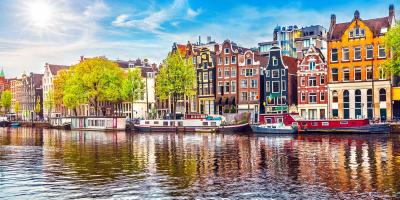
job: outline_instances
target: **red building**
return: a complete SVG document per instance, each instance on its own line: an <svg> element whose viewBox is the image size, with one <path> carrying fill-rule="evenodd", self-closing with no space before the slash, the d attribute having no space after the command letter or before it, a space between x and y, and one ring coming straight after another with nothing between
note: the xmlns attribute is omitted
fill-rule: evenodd
<svg viewBox="0 0 400 200"><path fill-rule="evenodd" d="M216 101L217 113L221 114L226 113L237 113L238 93L238 60L239 56L243 54L246 49L240 47L235 43L229 40L225 40L222 44L215 45L216 59Z"/></svg>
<svg viewBox="0 0 400 200"><path fill-rule="evenodd" d="M325 58L320 50L311 45L305 54L303 59L299 61L297 69L298 93L297 91L298 99L298 110L301 116L306 119L326 119L327 117L328 98L327 89L327 66Z"/></svg>

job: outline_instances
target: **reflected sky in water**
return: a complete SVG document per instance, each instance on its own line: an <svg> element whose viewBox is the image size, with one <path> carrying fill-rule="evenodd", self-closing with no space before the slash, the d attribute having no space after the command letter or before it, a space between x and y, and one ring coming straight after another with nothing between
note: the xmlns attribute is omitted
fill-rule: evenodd
<svg viewBox="0 0 400 200"><path fill-rule="evenodd" d="M0 129L0 198L13 199L84 198L165 198L169 199L184 198L208 198L215 197L238 198L311 199L342 198L400 198L400 135L328 135L318 136L312 135L282 136L274 135L190 133L186 134L164 133L87 132L21 128L17 129Z"/></svg>

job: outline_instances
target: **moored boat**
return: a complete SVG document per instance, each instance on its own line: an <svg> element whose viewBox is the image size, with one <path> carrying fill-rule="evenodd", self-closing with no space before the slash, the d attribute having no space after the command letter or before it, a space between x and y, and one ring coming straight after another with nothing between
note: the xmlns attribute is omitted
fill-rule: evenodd
<svg viewBox="0 0 400 200"><path fill-rule="evenodd" d="M219 132L225 132L223 133L230 132L247 132L251 131L251 127L250 127L249 123L245 123L243 124L226 125L221 125L218 129Z"/></svg>
<svg viewBox="0 0 400 200"><path fill-rule="evenodd" d="M276 123L272 124L268 124L256 125L251 125L251 128L254 133L273 134L292 134L297 133L297 127L288 126L282 123Z"/></svg>
<svg viewBox="0 0 400 200"><path fill-rule="evenodd" d="M14 128L20 127L20 123L16 122L13 122L9 125Z"/></svg>
<svg viewBox="0 0 400 200"><path fill-rule="evenodd" d="M221 124L221 120L217 120L195 119L185 119L183 120L140 120L139 124L134 126L136 130L143 132L198 132L211 131L215 132Z"/></svg>

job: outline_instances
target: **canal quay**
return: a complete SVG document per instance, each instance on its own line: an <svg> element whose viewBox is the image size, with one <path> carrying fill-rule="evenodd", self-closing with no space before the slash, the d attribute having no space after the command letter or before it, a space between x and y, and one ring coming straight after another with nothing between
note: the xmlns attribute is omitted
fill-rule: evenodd
<svg viewBox="0 0 400 200"><path fill-rule="evenodd" d="M394 134L309 135L305 134L293 135L269 135L222 133L156 133L72 131L49 129L19 128L0 128L0 199L79 199L83 198L120 199L187 199L210 198L248 199L252 198L265 199L391 199L400 198L400 135Z"/></svg>

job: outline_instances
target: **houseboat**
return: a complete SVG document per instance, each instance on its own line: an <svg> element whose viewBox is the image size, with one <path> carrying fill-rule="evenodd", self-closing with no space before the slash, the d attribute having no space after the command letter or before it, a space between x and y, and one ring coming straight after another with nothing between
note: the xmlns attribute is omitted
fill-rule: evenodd
<svg viewBox="0 0 400 200"><path fill-rule="evenodd" d="M269 124L255 125L251 125L251 128L254 133L273 134L292 134L297 133L297 127L294 127L286 125L282 123L275 123L273 124Z"/></svg>
<svg viewBox="0 0 400 200"><path fill-rule="evenodd" d="M126 118L124 117L119 117L115 116L107 117L104 116L100 117L83 117L77 116L79 117L68 117L52 118L50 121L52 129L53 128L69 128L72 130L85 130L108 131L114 131L125 130L126 128Z"/></svg>
<svg viewBox="0 0 400 200"><path fill-rule="evenodd" d="M260 115L260 124L277 123L283 123L288 126L298 126L298 132L305 133L321 132L334 133L341 133L339 132L348 133L390 133L390 128L389 124L370 124L370 121L367 119L332 119L310 120L306 120L301 118L297 113L292 113L290 114L286 113L281 114L270 114Z"/></svg>

